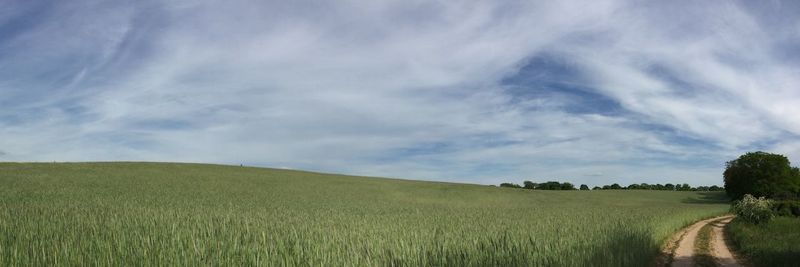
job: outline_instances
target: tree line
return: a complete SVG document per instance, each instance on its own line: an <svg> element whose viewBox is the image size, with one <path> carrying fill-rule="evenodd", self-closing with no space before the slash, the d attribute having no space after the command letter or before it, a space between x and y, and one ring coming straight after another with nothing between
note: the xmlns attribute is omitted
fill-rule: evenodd
<svg viewBox="0 0 800 267"><path fill-rule="evenodd" d="M518 188L537 190L577 190L574 185L568 182L561 183L554 181L550 181L543 183L537 183L529 181L524 181L522 186L518 184L512 183L501 183L499 187Z"/></svg>
<svg viewBox="0 0 800 267"><path fill-rule="evenodd" d="M663 184L647 184L649 183L632 184L628 186L622 186L616 183L610 185L596 186L591 189L592 190L653 190L676 191L723 191L725 188L714 185L710 186L703 186L693 187L688 184L673 184L669 183ZM529 189L534 190L590 190L590 189L585 183L580 185L579 189L576 189L574 185L568 182L564 182L550 181L542 183L537 183L530 181L524 181L522 185L511 183L501 183L500 187Z"/></svg>
<svg viewBox="0 0 800 267"><path fill-rule="evenodd" d="M647 184L649 183L632 184L626 187L621 186L615 183L610 185L605 185L601 187L597 186L594 187L593 190L607 190L611 189L628 190L652 190L675 191L723 191L724 188L716 185L708 186L701 186L693 187L686 183L680 184L673 184L669 183L663 184Z"/></svg>

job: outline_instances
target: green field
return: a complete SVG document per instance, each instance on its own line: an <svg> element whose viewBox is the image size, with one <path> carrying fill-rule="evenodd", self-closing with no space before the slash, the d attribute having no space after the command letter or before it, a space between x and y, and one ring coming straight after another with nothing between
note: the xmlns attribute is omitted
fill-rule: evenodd
<svg viewBox="0 0 800 267"><path fill-rule="evenodd" d="M644 266L652 260L664 239L691 221L727 212L728 204L717 201L724 193L645 191L539 191L475 185L372 178L246 167L191 164L119 163L26 164L0 163L0 265L87 265L199 265L424 266L518 266Z"/></svg>
<svg viewBox="0 0 800 267"><path fill-rule="evenodd" d="M736 219L730 223L727 229L728 235L739 253L751 260L757 266L797 266L800 262L800 218L782 217L778 217L768 223L757 225L752 224Z"/></svg>

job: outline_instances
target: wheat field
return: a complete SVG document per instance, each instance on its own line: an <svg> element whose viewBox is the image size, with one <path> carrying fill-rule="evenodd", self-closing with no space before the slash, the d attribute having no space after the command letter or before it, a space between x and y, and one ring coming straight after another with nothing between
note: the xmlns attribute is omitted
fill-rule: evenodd
<svg viewBox="0 0 800 267"><path fill-rule="evenodd" d="M428 182L325 174L297 171L214 165L158 163L0 163L0 266L139 265L377 266L640 266L648 264L657 254L660 245L671 234L692 221L726 212L729 206L716 200L724 193L644 191L540 191L502 188L480 185Z"/></svg>

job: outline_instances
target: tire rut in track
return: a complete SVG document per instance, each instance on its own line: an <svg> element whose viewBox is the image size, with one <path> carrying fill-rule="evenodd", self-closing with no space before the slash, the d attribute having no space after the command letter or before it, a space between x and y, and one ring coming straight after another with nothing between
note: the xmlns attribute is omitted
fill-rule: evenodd
<svg viewBox="0 0 800 267"><path fill-rule="evenodd" d="M724 240L724 231L722 231L725 225L734 217L729 215L703 220L695 223L676 234L681 236L680 240L674 251L671 266L676 267L689 267L694 266L694 259L695 241L700 230L704 226L711 223L713 234L711 249L713 255L718 266L731 267L741 266L734 257Z"/></svg>

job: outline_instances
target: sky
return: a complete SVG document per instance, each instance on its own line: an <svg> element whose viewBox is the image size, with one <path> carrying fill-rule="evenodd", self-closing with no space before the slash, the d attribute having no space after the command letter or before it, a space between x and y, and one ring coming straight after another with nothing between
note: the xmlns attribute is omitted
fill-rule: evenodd
<svg viewBox="0 0 800 267"><path fill-rule="evenodd" d="M180 1L50 1L0 0L0 161L157 161L235 164L375 176L485 184L557 180L578 184L687 183L694 185L721 185L725 163L748 151L762 150L786 155L795 163L800 162L800 1L354 1Z"/></svg>

